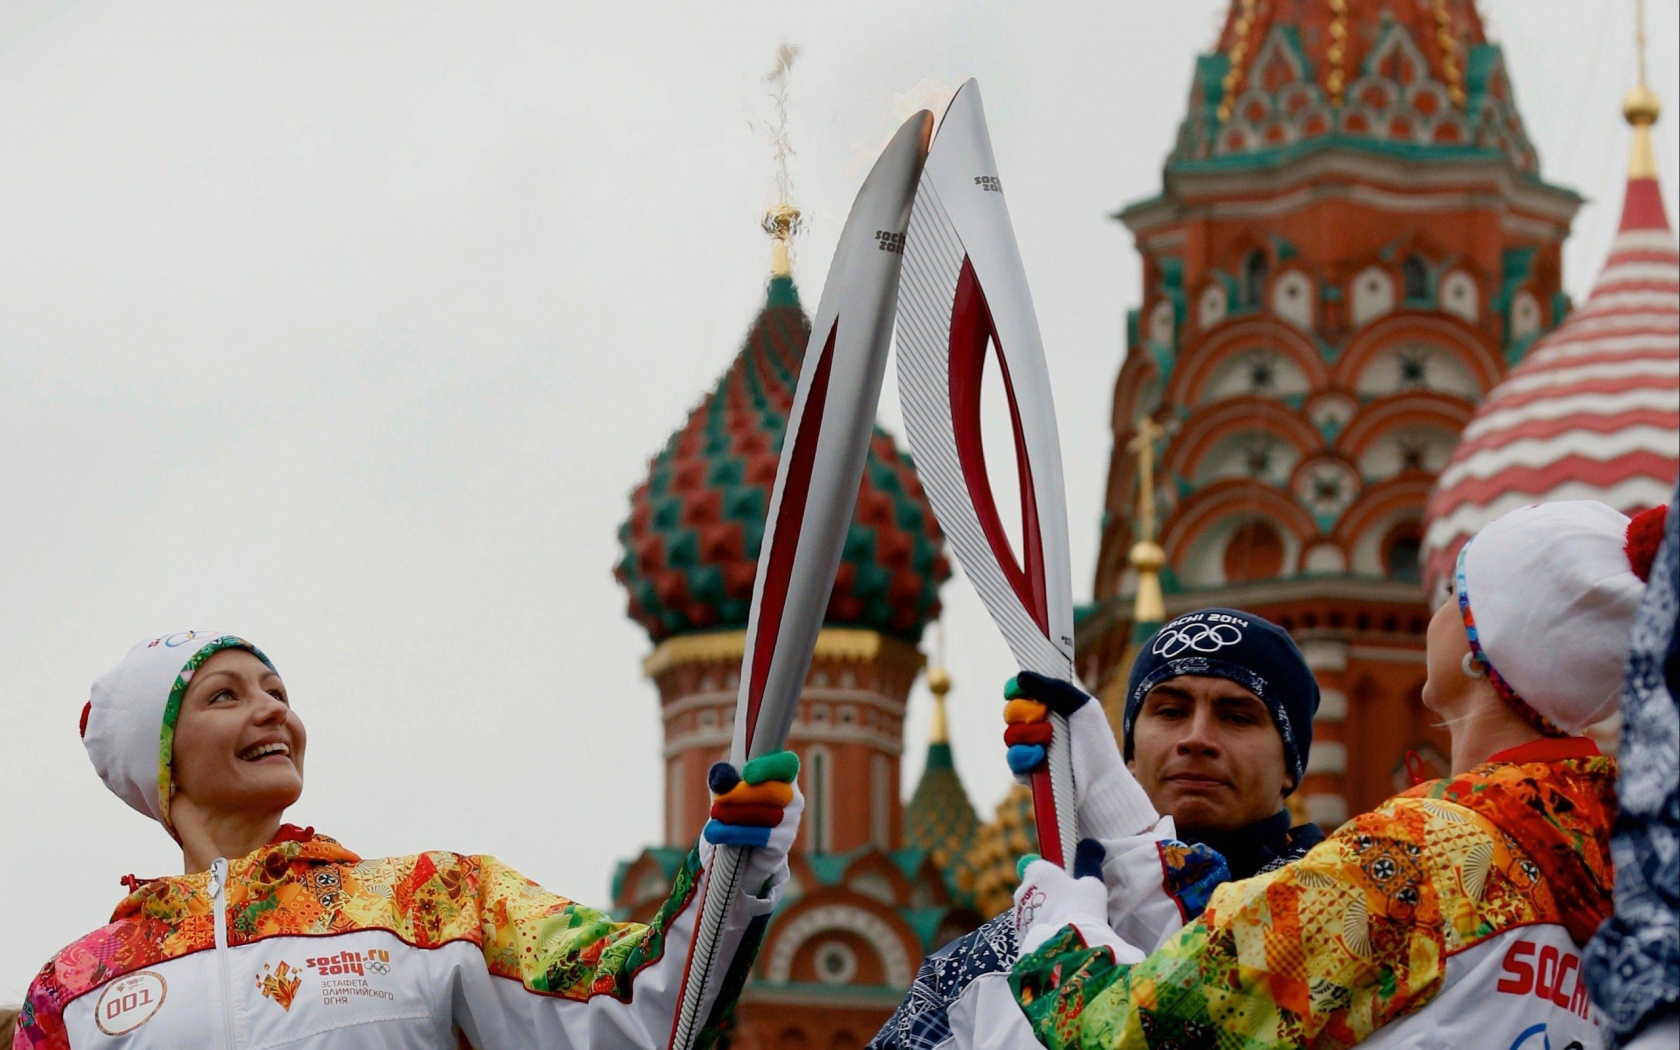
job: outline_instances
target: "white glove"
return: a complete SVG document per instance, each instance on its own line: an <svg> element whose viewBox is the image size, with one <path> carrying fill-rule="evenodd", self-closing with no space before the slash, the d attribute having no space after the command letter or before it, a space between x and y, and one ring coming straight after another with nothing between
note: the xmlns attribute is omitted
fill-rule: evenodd
<svg viewBox="0 0 1680 1050"><path fill-rule="evenodd" d="M1033 951L1064 928L1072 926L1088 946L1109 947L1119 963L1135 963L1145 959L1144 953L1123 940L1109 925L1107 919L1107 891L1101 878L1094 875L1077 877L1042 859L1031 859L1023 871L1021 883L1014 895L1013 920L1022 955ZM1082 840L1074 868L1079 871L1100 865L1100 846L1096 852L1096 864L1087 864L1088 846L1093 840Z"/></svg>

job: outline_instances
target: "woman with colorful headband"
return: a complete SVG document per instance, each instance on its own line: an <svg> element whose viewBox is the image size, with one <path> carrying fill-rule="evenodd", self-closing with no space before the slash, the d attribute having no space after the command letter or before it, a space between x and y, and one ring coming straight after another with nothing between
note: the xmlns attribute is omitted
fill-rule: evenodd
<svg viewBox="0 0 1680 1050"><path fill-rule="evenodd" d="M1148 956L1109 928L1100 880L1073 878L1041 860L1028 867L1016 898L1024 951L1010 978L1018 1003L1041 1042L1050 1047L1237 1046L1380 1046L1597 1047L1606 1043L1581 970L1583 948L1612 908L1609 841L1615 808L1615 766L1580 731L1616 711L1632 624L1663 528L1661 512L1630 519L1603 504L1582 501L1523 508L1487 526L1459 556L1455 598L1439 609L1428 627L1425 702L1452 730L1451 776L1420 785L1348 823L1292 865L1216 889L1202 915Z"/></svg>
<svg viewBox="0 0 1680 1050"><path fill-rule="evenodd" d="M105 784L133 808L157 821L182 847L185 875L134 882L109 924L62 949L34 980L18 1021L15 1050L58 1050L119 1044L131 1050L286 1046L298 1050L374 1048L665 1048L699 908L695 885L716 843L750 844L743 897L726 920L722 949L733 970L750 964L762 923L777 901L802 807L792 753L764 756L738 772L721 763L713 769L714 819L677 874L669 898L648 925L623 922L544 890L492 857L439 852L366 861L330 838L282 822L301 792L308 735L270 658L249 641L221 631L188 631L144 640L95 685L81 719L84 744ZM715 1024L731 1005L714 997L704 1008Z"/></svg>

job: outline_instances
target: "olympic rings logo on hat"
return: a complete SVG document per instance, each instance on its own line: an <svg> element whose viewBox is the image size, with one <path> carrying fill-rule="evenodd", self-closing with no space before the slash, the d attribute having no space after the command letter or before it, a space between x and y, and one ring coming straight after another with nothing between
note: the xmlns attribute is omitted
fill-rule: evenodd
<svg viewBox="0 0 1680 1050"><path fill-rule="evenodd" d="M1188 652L1213 653L1240 642L1244 636L1241 629L1233 623L1223 622L1217 623L1191 622L1178 625L1170 625L1159 633L1151 647L1152 654L1168 659L1173 659Z"/></svg>
<svg viewBox="0 0 1680 1050"><path fill-rule="evenodd" d="M209 639L219 636L210 631L190 630L180 632L154 639L148 644L147 648L153 648L161 644L166 648L176 648L189 642L204 639Z"/></svg>

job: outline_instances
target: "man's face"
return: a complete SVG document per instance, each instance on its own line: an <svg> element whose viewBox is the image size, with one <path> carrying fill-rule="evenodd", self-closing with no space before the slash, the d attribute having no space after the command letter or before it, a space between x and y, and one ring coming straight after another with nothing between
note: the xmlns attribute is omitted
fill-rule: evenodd
<svg viewBox="0 0 1680 1050"><path fill-rule="evenodd" d="M1252 692L1224 678L1188 676L1175 677L1153 687L1144 699L1132 733L1133 757L1127 764L1160 812L1172 816L1179 831L1191 835L1229 832L1279 813L1286 789L1294 785L1286 769L1282 738L1264 704Z"/></svg>

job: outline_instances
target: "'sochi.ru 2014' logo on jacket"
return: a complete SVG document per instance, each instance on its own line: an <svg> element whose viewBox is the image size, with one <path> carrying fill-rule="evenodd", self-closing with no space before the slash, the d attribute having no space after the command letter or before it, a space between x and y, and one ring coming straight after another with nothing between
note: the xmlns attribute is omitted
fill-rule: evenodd
<svg viewBox="0 0 1680 1050"><path fill-rule="evenodd" d="M257 988L263 995L289 1012L303 984L303 976L312 972L320 979L321 1003L326 1006L344 1006L355 1000L394 1000L393 991L375 986L370 980L386 977L391 973L390 952L379 948L366 951L345 950L329 956L307 958L303 967L295 968L285 961L264 965L264 973L256 979Z"/></svg>
<svg viewBox="0 0 1680 1050"><path fill-rule="evenodd" d="M364 976L370 973L376 976L382 976L389 973L390 952L378 949L371 949L366 952L347 950L331 956L306 959L306 968L313 970L323 977L349 975Z"/></svg>
<svg viewBox="0 0 1680 1050"><path fill-rule="evenodd" d="M1223 613L1196 613L1172 622L1160 631L1151 647L1152 654L1168 659L1197 654L1210 654L1242 641L1248 622Z"/></svg>

